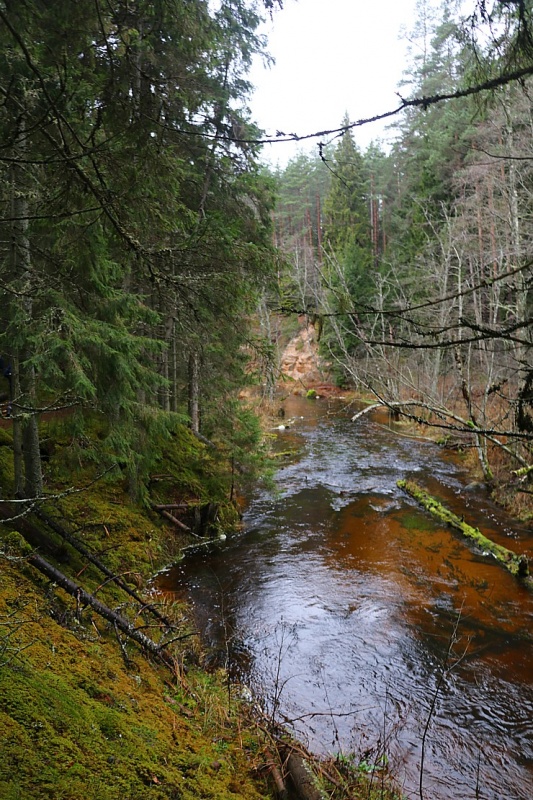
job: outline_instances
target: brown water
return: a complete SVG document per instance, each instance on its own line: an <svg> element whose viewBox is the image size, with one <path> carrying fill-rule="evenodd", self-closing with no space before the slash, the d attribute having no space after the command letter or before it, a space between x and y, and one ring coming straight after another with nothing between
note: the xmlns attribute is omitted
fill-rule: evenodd
<svg viewBox="0 0 533 800"><path fill-rule="evenodd" d="M293 450L298 454L277 471L277 491L257 490L246 513L244 532L207 552L198 550L160 579L160 588L184 595L194 604L199 627L216 658L228 662L234 674L263 698L264 708L289 724L317 753L354 753L357 761L376 763L385 754L407 797L420 797L420 766L423 757L423 797L438 800L491 799L530 800L533 796L533 595L492 559L469 546L457 534L435 522L396 487L398 478L413 477L492 538L519 552L532 552L532 532L512 526L482 491L464 491L468 478L461 467L432 444L400 437L368 418L352 425L348 413L331 403L292 398L286 416L302 417L278 436L280 451Z"/></svg>

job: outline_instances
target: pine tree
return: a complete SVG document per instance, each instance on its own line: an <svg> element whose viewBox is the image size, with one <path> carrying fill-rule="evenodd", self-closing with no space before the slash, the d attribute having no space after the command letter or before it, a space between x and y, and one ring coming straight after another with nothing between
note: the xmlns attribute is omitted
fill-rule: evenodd
<svg viewBox="0 0 533 800"><path fill-rule="evenodd" d="M350 293L359 301L364 302L372 290L372 252L371 247L370 186L362 155L357 147L350 131L345 131L333 154L330 166L332 177L330 190L324 203L324 240L326 249L330 249L342 266ZM346 115L341 125L348 125L349 121Z"/></svg>

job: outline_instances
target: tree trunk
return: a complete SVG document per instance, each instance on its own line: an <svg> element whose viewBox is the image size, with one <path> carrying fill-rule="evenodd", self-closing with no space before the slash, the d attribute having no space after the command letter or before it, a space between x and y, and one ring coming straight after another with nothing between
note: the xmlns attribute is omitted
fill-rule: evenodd
<svg viewBox="0 0 533 800"><path fill-rule="evenodd" d="M299 754L292 750L286 760L286 768L292 783L300 800L322 800L323 796L316 785L316 778L313 773L306 760Z"/></svg>
<svg viewBox="0 0 533 800"><path fill-rule="evenodd" d="M419 485L412 481L401 480L396 484L411 496L428 511L439 519L458 530L466 537L472 540L484 551L490 553L493 557L516 577L523 579L526 586L533 589L533 579L529 576L528 561L526 556L517 554L485 537L478 529L471 526L462 519L445 507L436 499L423 490Z"/></svg>
<svg viewBox="0 0 533 800"><path fill-rule="evenodd" d="M172 629L175 625L168 617L163 614L152 604L147 602L141 597L123 581L121 577L116 575L100 561L100 559L91 552L58 522L50 517L41 508L35 508L33 514L37 517L69 544L98 568L104 575L115 583L140 604L142 608L148 611L161 621L167 628Z"/></svg>
<svg viewBox="0 0 533 800"><path fill-rule="evenodd" d="M40 440L36 414L33 410L36 404L35 389L35 371L33 365L27 365L24 374L24 382L22 394L23 402L30 408L30 416L23 416L22 431L22 439L25 479L24 489L25 497L32 498L41 496L43 492L43 481L40 451Z"/></svg>
<svg viewBox="0 0 533 800"><path fill-rule="evenodd" d="M13 427L13 451L14 473L14 493L16 497L22 497L24 490L24 472L22 442L22 433L21 420L19 414L14 412L12 405ZM20 388L18 359L13 354L12 363L12 376L13 398L18 401L20 394Z"/></svg>
<svg viewBox="0 0 533 800"><path fill-rule="evenodd" d="M37 497L42 494L43 484L38 429L36 412L35 369L24 347L21 347L18 354L14 380L16 385L14 411L14 419L16 431L14 456L17 491L27 497ZM25 169L15 160L12 167L11 204L13 213L11 261L12 274L19 291L19 299L13 303L11 324L18 332L21 339L30 333L33 314L32 275L31 250L29 235L29 219L28 188L25 184ZM13 150L15 158L24 161L27 151L27 138L24 114L21 115L18 133ZM22 486L21 475L20 452L22 448L25 478Z"/></svg>
<svg viewBox="0 0 533 800"><path fill-rule="evenodd" d="M189 398L188 409L190 420L190 425L191 429L195 434L199 433L199 356L197 351L192 351L189 357Z"/></svg>
<svg viewBox="0 0 533 800"><path fill-rule="evenodd" d="M111 623L140 645L143 649L154 655L169 666L173 666L171 658L158 644L134 627L132 623L104 604L53 566L38 554L34 553L27 560L42 573L76 599L80 605L89 606L98 614Z"/></svg>

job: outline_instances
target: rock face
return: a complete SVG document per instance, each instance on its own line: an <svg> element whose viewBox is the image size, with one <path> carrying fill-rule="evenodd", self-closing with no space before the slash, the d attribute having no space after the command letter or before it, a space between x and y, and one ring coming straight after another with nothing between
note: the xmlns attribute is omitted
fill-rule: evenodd
<svg viewBox="0 0 533 800"><path fill-rule="evenodd" d="M300 381L305 385L322 382L327 379L327 365L320 357L318 351L318 344L314 326L307 322L290 341L282 353L280 367L282 374L295 381Z"/></svg>

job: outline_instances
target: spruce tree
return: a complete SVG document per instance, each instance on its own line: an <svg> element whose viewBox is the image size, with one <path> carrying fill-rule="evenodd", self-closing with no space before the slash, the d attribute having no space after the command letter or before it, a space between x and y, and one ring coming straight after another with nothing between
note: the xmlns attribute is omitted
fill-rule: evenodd
<svg viewBox="0 0 533 800"><path fill-rule="evenodd" d="M106 416L109 434L101 443L102 452L137 473L146 454L137 447L139 428L158 418L145 407L181 410L180 352L201 339L207 352L210 339L218 342L229 329L243 332L242 320L253 288L264 282L269 266L268 209L272 192L257 168L254 149L241 142L231 143L238 123L247 139L255 133L243 104L247 85L243 75L253 52L262 45L254 33L260 18L243 3L224 2L214 14L204 1L169 0L80 4L70 0L45 5L23 0L0 9L2 46L0 76L4 99L0 125L4 146L1 163L3 328L0 334L0 352L13 364L15 397L17 472L22 473L20 453L24 436L25 476L20 476L19 489L32 496L41 492L37 417L39 410L69 403Z"/></svg>

